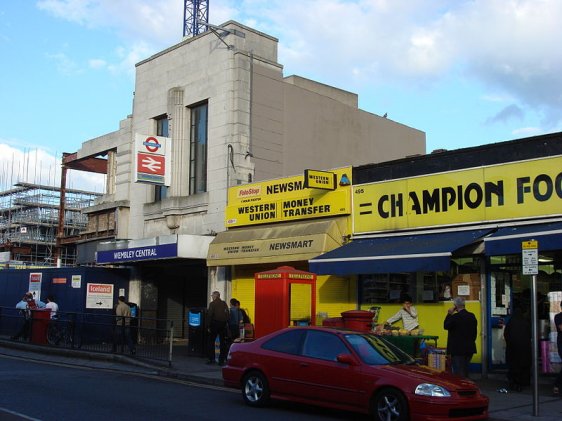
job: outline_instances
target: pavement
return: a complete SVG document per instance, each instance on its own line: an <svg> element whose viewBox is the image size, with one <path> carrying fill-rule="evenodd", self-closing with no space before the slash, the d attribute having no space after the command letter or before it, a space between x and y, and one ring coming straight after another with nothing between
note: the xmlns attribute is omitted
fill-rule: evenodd
<svg viewBox="0 0 562 421"><path fill-rule="evenodd" d="M185 342L180 342L173 348L173 360L171 366L164 362L154 362L124 355L55 348L8 340L0 338L0 355L23 358L45 362L56 363L99 369L115 370L125 372L160 376L204 385L223 386L221 368L217 365L206 365L204 357L189 355ZM490 398L489 417L491 421L509 420L514 421L522 420L535 421L562 421L562 398L552 396L553 375L539 375L538 384L538 400L534 404L532 389L528 387L522 391L502 393L501 389L506 387L505 375L496 373L485 376L472 374L471 378L478 384L482 392ZM534 417L535 407L538 411L538 415Z"/></svg>

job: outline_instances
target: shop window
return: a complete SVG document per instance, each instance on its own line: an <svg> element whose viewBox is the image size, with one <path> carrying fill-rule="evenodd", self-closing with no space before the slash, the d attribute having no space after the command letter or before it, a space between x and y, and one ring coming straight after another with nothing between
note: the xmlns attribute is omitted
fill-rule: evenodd
<svg viewBox="0 0 562 421"><path fill-rule="evenodd" d="M385 303L390 302L400 302L402 295L407 294L413 297L416 297L415 284L415 273L395 273L387 274L381 274L359 275L360 303L362 304Z"/></svg>
<svg viewBox="0 0 562 421"><path fill-rule="evenodd" d="M451 278L448 273L440 272L434 272L430 273L423 273L422 275L423 279L422 301L425 302L447 301L452 299L451 282Z"/></svg>

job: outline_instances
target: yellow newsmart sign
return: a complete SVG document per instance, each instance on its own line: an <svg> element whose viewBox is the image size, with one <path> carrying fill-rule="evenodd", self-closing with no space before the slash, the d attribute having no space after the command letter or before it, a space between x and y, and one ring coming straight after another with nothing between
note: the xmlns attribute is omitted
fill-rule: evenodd
<svg viewBox="0 0 562 421"><path fill-rule="evenodd" d="M353 186L353 230L354 234L419 227L441 226L504 220L562 214L562 155L530 161L524 161L408 178L393 181L362 184Z"/></svg>
<svg viewBox="0 0 562 421"><path fill-rule="evenodd" d="M228 189L228 203L225 214L225 227L243 226L286 221L291 221L339 215L351 214L351 167L345 167L329 171L335 175L336 183L334 191L307 187L304 175L272 180L232 187Z"/></svg>

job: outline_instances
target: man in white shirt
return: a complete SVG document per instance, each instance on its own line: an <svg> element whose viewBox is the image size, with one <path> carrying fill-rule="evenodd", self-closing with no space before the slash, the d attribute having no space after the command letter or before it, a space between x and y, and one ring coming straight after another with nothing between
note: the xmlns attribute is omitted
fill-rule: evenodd
<svg viewBox="0 0 562 421"><path fill-rule="evenodd" d="M52 319L56 319L59 308L58 304L54 301L54 297L50 294L47 298L47 303L44 308L47 308L51 310L50 317Z"/></svg>
<svg viewBox="0 0 562 421"><path fill-rule="evenodd" d="M405 330L411 331L419 327L418 315L416 310L412 303L412 299L408 296L403 296L403 307L394 315L387 320L385 324L391 324L401 319L402 319Z"/></svg>

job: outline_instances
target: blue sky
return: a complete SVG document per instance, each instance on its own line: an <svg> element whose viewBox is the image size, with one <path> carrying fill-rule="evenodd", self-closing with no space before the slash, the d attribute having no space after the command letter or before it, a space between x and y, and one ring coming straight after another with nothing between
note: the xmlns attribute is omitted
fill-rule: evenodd
<svg viewBox="0 0 562 421"><path fill-rule="evenodd" d="M562 37L562 1L555 0L209 0L209 22L217 25L232 19L279 38L279 62L283 64L285 76L295 74L359 94L360 108L426 132L428 153L436 149L456 149L562 130L562 51L558 45ZM181 40L184 0L25 0L0 2L0 52L3 58L0 74L0 189L7 189L18 180L57 185L61 152L75 152L83 142L117 129L120 121L131 113L135 63ZM82 173L72 173L69 183L71 187L102 191L101 178Z"/></svg>

